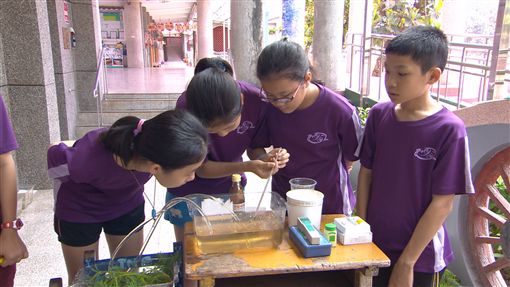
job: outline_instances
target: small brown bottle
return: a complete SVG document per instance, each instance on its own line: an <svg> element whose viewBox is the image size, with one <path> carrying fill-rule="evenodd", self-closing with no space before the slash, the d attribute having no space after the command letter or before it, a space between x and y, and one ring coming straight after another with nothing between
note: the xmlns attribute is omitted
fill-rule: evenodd
<svg viewBox="0 0 510 287"><path fill-rule="evenodd" d="M236 212L244 211L245 203L245 199L243 189L241 183L241 178L240 174L233 174L232 177L232 184L229 190L230 198L233 204L233 211Z"/></svg>

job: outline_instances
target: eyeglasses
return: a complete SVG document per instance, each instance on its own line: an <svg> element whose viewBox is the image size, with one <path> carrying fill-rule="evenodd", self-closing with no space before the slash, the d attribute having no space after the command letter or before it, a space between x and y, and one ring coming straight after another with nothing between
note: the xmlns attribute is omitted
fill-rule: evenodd
<svg viewBox="0 0 510 287"><path fill-rule="evenodd" d="M291 102L295 97L299 89L303 83L303 81L301 81L297 88L292 92L282 97L276 98L269 97L267 93L261 88L259 94L261 100L265 102L267 102L279 104L285 104Z"/></svg>

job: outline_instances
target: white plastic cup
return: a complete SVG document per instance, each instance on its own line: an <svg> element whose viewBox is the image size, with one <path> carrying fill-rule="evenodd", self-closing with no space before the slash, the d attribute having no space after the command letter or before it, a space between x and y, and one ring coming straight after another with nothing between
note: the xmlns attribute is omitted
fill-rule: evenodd
<svg viewBox="0 0 510 287"><path fill-rule="evenodd" d="M297 225L297 218L303 216L308 217L314 226L320 229L321 218L322 212L322 207L324 195L320 192L315 190L307 189L297 189L295 190L291 190L286 193L287 200L288 222L289 226Z"/></svg>
<svg viewBox="0 0 510 287"><path fill-rule="evenodd" d="M317 183L314 179L301 177L299 178L293 178L289 180L290 186L290 190L302 189L313 190L314 190Z"/></svg>

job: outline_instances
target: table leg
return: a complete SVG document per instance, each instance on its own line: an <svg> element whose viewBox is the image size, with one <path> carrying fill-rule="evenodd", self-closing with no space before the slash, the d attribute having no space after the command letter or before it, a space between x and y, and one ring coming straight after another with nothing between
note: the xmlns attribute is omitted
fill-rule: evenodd
<svg viewBox="0 0 510 287"><path fill-rule="evenodd" d="M378 268L376 267L365 267L367 268L357 269L355 272L355 282L354 286L359 287L370 287L372 286L372 282L373 276L377 276L378 274Z"/></svg>
<svg viewBox="0 0 510 287"><path fill-rule="evenodd" d="M212 277L207 277L209 278L200 279L199 282L199 287L214 287L215 285L215 279Z"/></svg>

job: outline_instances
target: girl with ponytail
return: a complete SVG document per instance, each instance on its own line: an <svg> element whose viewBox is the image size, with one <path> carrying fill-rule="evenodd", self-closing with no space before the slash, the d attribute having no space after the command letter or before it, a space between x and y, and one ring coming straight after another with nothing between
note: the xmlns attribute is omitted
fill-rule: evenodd
<svg viewBox="0 0 510 287"><path fill-rule="evenodd" d="M122 239L145 219L143 191L145 183L153 176L164 186L174 188L194 179L195 171L202 163L207 152L208 137L207 131L195 117L186 111L176 110L162 113L147 121L129 115L118 120L109 128L93 130L69 146L64 143L51 146L48 150L48 174L54 181L55 212L54 221L54 228L62 247L68 273L69 285L71 285L79 269L83 267L83 253L88 250L98 251L98 240L103 229L111 252L116 249ZM143 230L140 230L128 240L119 252L119 256L130 256L137 255L143 245Z"/></svg>

